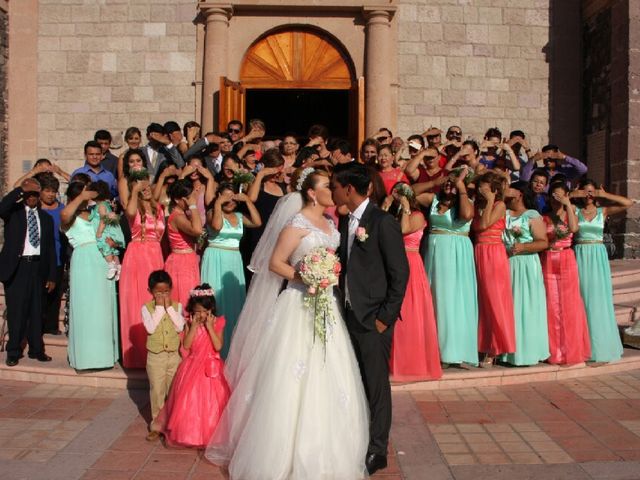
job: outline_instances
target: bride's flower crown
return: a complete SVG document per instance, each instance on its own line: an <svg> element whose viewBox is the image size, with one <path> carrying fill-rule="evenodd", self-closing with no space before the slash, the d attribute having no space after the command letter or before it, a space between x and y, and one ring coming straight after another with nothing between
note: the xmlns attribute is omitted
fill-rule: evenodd
<svg viewBox="0 0 640 480"><path fill-rule="evenodd" d="M210 296L215 297L215 295L213 289L194 289L189 292L190 297L201 297Z"/></svg>
<svg viewBox="0 0 640 480"><path fill-rule="evenodd" d="M303 170L298 178L296 185L296 189L297 191L301 191L302 190L302 186L307 177L311 174L315 172L315 169L311 167L308 167Z"/></svg>

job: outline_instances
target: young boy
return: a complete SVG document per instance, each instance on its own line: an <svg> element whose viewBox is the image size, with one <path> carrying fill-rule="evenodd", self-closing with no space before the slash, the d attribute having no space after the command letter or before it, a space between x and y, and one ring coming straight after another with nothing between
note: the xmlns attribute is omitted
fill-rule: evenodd
<svg viewBox="0 0 640 480"><path fill-rule="evenodd" d="M54 225L54 235L56 258L55 288L51 292L45 291L43 295L42 307L43 323L43 333L60 335L59 324L59 317L62 295L66 287L64 280L64 271L67 258L67 243L66 236L61 233L60 229L61 223L60 212L64 209L65 205L58 201L58 195L60 184L59 180L51 173L47 172L43 172L36 175L35 177L40 183L42 189L40 196L42 210L52 217Z"/></svg>
<svg viewBox="0 0 640 480"><path fill-rule="evenodd" d="M179 352L180 342L179 334L184 328L185 322L181 312L182 308L181 304L171 300L172 280L168 273L163 270L158 270L151 273L148 280L148 288L154 299L142 307L142 314L143 322L148 334L147 343L147 362L146 366L150 387L150 399L152 419L149 433L146 438L149 442L159 439L160 434L155 424L155 420L163 406L169 392L172 381L181 360Z"/></svg>

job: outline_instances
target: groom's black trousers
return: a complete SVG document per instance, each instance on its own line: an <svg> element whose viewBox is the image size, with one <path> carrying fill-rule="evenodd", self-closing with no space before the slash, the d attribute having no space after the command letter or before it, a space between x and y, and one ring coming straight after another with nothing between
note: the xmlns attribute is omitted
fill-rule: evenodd
<svg viewBox="0 0 640 480"><path fill-rule="evenodd" d="M387 456L389 433L391 427L392 415L391 391L389 377L389 364L393 332L393 326L388 327L383 333L379 333L375 328L373 330L365 329L356 319L353 311L346 307L346 323L359 365L370 409L370 439L367 453Z"/></svg>

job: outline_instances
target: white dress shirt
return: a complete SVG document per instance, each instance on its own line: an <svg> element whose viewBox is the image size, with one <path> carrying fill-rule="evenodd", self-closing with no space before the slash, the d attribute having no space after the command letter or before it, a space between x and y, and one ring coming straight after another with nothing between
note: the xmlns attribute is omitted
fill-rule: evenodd
<svg viewBox="0 0 640 480"><path fill-rule="evenodd" d="M42 242L42 238L40 221L37 208L32 209L25 205L25 211L27 226L25 234L24 245L22 255L27 256L40 255L40 245ZM40 239L40 243L37 247L33 246L29 241L28 216L30 210L33 210L37 222L38 230L38 234Z"/></svg>
<svg viewBox="0 0 640 480"><path fill-rule="evenodd" d="M156 306L153 313L149 312L148 307L144 306L142 308L142 317L145 328L149 334L153 334L165 314L165 308L161 306ZM177 312L171 305L166 310L166 311L175 327L177 332L181 332L185 326L185 321L181 313L182 309L181 304L178 304Z"/></svg>
<svg viewBox="0 0 640 480"><path fill-rule="evenodd" d="M361 219L363 214L369 203L369 198L365 198L365 200L357 207L355 211L349 214L348 234L347 245L348 248L347 263L349 258L352 247L355 239L355 235ZM350 298L348 286L348 271L345 275L345 298L348 303L351 303Z"/></svg>

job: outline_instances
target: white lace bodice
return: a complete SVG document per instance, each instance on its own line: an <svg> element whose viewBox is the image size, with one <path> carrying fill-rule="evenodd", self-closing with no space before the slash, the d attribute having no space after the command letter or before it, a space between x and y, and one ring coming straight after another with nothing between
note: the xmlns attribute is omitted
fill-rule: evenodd
<svg viewBox="0 0 640 480"><path fill-rule="evenodd" d="M316 247L324 247L336 250L338 248L340 240L340 235L331 219L326 217L327 223L331 231L329 235L311 223L302 213L298 213L289 220L288 225L297 228L308 230L309 234L305 236L290 257L289 262L292 266L296 266L306 254Z"/></svg>

